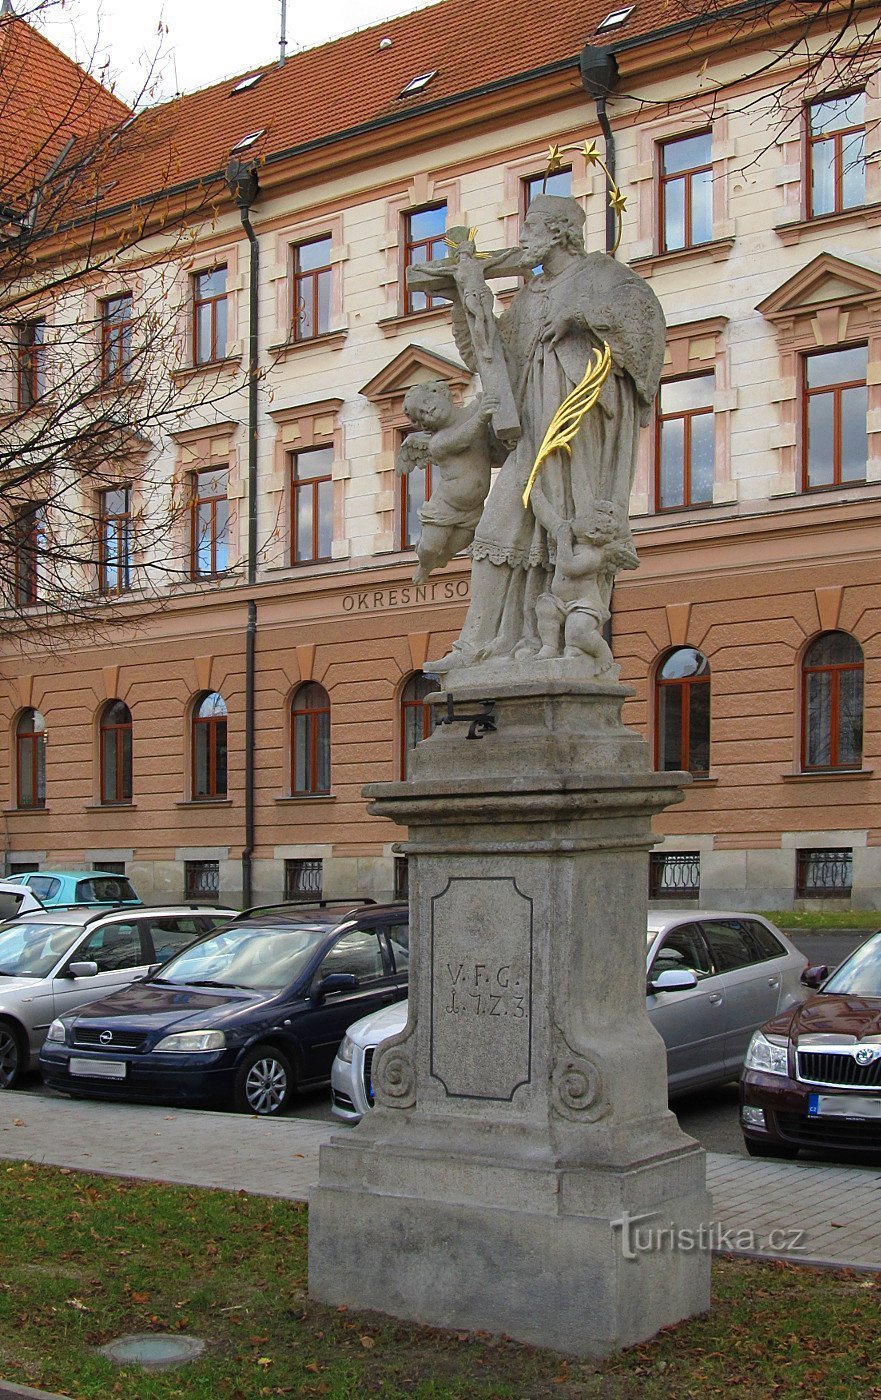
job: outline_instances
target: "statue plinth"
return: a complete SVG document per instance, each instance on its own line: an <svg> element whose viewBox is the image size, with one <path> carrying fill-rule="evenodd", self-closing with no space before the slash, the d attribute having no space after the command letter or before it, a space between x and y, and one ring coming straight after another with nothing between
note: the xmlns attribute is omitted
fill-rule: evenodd
<svg viewBox="0 0 881 1400"><path fill-rule="evenodd" d="M575 1354L605 1355L709 1306L709 1254L682 1244L712 1220L703 1151L681 1131L667 1106L666 1052L645 1011L647 864L652 815L680 799L687 775L652 772L645 743L620 723L626 688L565 676L532 678L515 666L493 692L460 674L453 683L454 715L486 712L480 702L492 699L495 730L469 740L469 721L444 723L415 752L409 781L366 787L373 811L408 827L411 895L410 1015L406 1029L377 1052L373 1071L378 1105L357 1129L340 1133L321 1152L320 1181L310 1200L310 1292L321 1301L376 1310L434 1326L492 1331ZM639 1230L664 1230L656 1249L634 1249L630 1223L638 1217ZM435 713L447 719L446 693L440 694Z"/></svg>

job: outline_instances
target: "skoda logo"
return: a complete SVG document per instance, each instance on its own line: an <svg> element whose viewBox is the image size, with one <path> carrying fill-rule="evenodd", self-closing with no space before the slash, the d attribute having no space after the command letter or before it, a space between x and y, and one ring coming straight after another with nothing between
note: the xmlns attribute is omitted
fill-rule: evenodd
<svg viewBox="0 0 881 1400"><path fill-rule="evenodd" d="M105 1044L111 1042L113 1038L112 1031L106 1030L101 1032L100 1037L100 1041Z"/></svg>
<svg viewBox="0 0 881 1400"><path fill-rule="evenodd" d="M864 1066L870 1063L876 1058L877 1052L875 1048L869 1047L862 1047L855 1051L854 1058L859 1065Z"/></svg>

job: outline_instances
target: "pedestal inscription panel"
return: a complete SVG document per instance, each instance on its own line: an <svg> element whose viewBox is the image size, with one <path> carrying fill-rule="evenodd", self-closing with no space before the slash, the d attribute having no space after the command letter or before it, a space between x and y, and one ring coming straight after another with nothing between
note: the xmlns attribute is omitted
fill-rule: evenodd
<svg viewBox="0 0 881 1400"><path fill-rule="evenodd" d="M518 1087L531 1081L532 1021L533 901L519 890L514 877L454 877L431 902L431 1075L442 1083L449 1097L510 1101Z"/></svg>

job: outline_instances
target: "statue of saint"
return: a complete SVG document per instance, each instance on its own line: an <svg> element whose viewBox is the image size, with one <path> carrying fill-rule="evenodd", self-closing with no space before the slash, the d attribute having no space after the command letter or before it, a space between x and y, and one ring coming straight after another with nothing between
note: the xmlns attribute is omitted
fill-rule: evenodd
<svg viewBox="0 0 881 1400"><path fill-rule="evenodd" d="M439 674L494 658L545 659L553 649L551 617L558 605L538 600L552 594L559 536L572 539L559 525L596 518L597 505L616 516L615 549L607 552L601 572L606 579L619 566L631 567L632 539L627 521L640 427L648 423L664 356L665 324L660 304L649 285L626 265L601 252L586 253L583 240L584 212L573 198L539 194L533 199L522 225L520 249L489 254L478 264L466 254L470 282L478 265L486 278L542 267L517 293L496 322L498 335L488 337L484 311L472 293L469 307L460 290L464 268L448 258L411 269L410 286L452 298L454 337L464 361L497 399L500 377L510 383L521 434L504 461L487 498L472 540L472 600L461 636L448 656L425 667ZM541 515L522 497L549 425L560 404L581 381L593 354L607 343L613 365L594 406L585 415L571 445L571 455L559 450L547 458L540 471ZM490 384L484 363L488 345L495 348ZM608 668L584 652L593 675Z"/></svg>

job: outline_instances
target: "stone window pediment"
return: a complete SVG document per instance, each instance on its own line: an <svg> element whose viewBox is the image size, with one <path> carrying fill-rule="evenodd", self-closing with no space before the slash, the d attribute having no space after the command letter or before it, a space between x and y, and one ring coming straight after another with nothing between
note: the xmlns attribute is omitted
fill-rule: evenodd
<svg viewBox="0 0 881 1400"><path fill-rule="evenodd" d="M823 253L818 256L757 305L757 309L766 319L775 322L812 314L820 307L836 307L881 303L881 269L843 259L831 253Z"/></svg>

